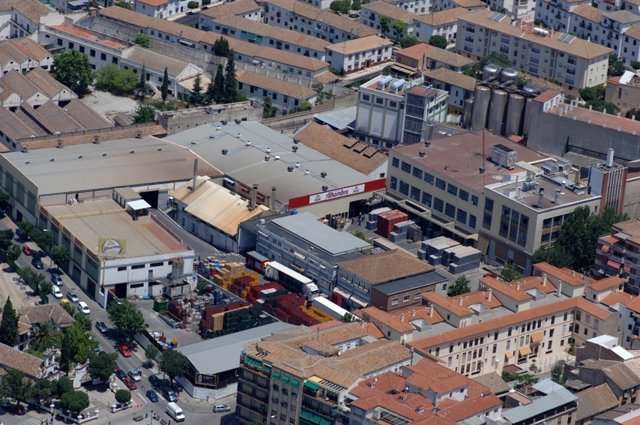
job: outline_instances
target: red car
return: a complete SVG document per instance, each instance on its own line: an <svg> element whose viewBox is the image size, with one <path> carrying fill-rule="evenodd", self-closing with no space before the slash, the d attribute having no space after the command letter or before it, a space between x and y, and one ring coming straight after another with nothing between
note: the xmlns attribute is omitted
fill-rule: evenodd
<svg viewBox="0 0 640 425"><path fill-rule="evenodd" d="M137 388L137 384L128 376L126 376L126 377L122 379L122 381L129 390L136 390Z"/></svg>
<svg viewBox="0 0 640 425"><path fill-rule="evenodd" d="M34 253L33 252L29 246L25 244L22 248L22 251L25 255L30 256Z"/></svg>
<svg viewBox="0 0 640 425"><path fill-rule="evenodd" d="M119 346L119 350L121 354L125 357L130 357L133 355L129 346L125 344Z"/></svg>

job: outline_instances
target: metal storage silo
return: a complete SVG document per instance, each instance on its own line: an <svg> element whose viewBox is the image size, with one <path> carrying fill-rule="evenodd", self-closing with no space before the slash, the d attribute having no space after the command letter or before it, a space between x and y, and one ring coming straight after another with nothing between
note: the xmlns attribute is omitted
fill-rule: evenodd
<svg viewBox="0 0 640 425"><path fill-rule="evenodd" d="M509 68L505 68L501 70L500 74L499 79L501 83L513 83L518 77L518 73L515 69Z"/></svg>
<svg viewBox="0 0 640 425"><path fill-rule="evenodd" d="M521 135L520 131L522 119L525 103L525 97L519 94L513 93L509 97L506 122L505 136L508 137L514 134Z"/></svg>
<svg viewBox="0 0 640 425"><path fill-rule="evenodd" d="M496 134L503 134L505 111L508 99L508 94L506 91L499 89L494 89L491 94L491 99L489 111L489 115L488 128Z"/></svg>
<svg viewBox="0 0 640 425"><path fill-rule="evenodd" d="M474 100L471 98L464 100L463 119L463 128L467 128L465 129L471 128L472 118L473 114Z"/></svg>
<svg viewBox="0 0 640 425"><path fill-rule="evenodd" d="M498 71L499 73L500 69L496 64L491 63L484 66L483 71L482 77L482 81L486 81L490 79L492 79L498 76Z"/></svg>
<svg viewBox="0 0 640 425"><path fill-rule="evenodd" d="M477 130L484 129L487 121L487 114L491 96L491 90L488 86L477 85L475 90L472 119L472 129Z"/></svg>
<svg viewBox="0 0 640 425"><path fill-rule="evenodd" d="M531 115L532 111L530 110L533 106L533 98L527 98L526 100L525 107L523 113L524 118L523 121L522 135L526 136L529 132L530 123L531 119Z"/></svg>

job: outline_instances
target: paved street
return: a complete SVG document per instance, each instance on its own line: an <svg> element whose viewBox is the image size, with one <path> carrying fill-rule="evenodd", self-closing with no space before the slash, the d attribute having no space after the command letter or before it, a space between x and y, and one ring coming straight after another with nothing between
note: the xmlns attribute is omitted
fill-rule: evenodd
<svg viewBox="0 0 640 425"><path fill-rule="evenodd" d="M152 411L159 415L161 419L170 420L164 410L167 402L163 397L158 403L152 403L145 395L146 391L152 387L147 378L152 374L158 373L156 369L150 370L141 366L145 359L143 349L134 346L132 357L128 358L119 355L117 364L122 370L141 369L143 380L137 383L139 389L132 391L132 400L135 406L130 409L112 414L108 409L114 402L113 392L104 388L89 388L90 399L94 407L100 410L102 416L97 420L89 422L89 424L129 425L134 423L133 418L142 415L148 418L142 424L160 423L152 420ZM183 391L179 395L178 404L184 409L188 424L215 424L233 425L235 421L232 414L212 414L213 401L207 402L193 399ZM61 290L66 296L68 291L73 291L90 306L92 321L102 321L111 326L107 312L88 296L68 276L64 275ZM154 212L164 224L184 239L186 244L194 248L201 255L216 255L219 251L185 231L163 214ZM31 411L22 417L0 411L0 425L40 425L41 420L50 416ZM100 333L94 328L92 334L103 351L110 352L117 351L117 345L115 341ZM31 267L31 257L22 254L16 262L20 267ZM9 218L0 220L0 229L16 229L16 225ZM235 395L216 402L228 404L235 411ZM47 256L42 259L46 270L52 262ZM50 273L46 271L42 271L49 279ZM118 379L119 388L123 388L122 382ZM51 302L58 302L52 296ZM56 420L56 424L63 423Z"/></svg>

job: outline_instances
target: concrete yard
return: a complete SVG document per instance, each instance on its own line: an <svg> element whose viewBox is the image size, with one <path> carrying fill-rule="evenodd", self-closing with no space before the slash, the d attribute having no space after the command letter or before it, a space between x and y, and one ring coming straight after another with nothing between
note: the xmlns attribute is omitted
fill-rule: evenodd
<svg viewBox="0 0 640 425"><path fill-rule="evenodd" d="M87 106L110 121L113 121L113 119L117 114L133 112L137 106L137 102L133 99L119 96L115 96L107 92L97 91L97 90L87 95L80 100Z"/></svg>
<svg viewBox="0 0 640 425"><path fill-rule="evenodd" d="M157 312L153 311L153 300L135 301L143 315L145 322L149 325L148 329L150 333L157 332L166 336L168 342L172 341L175 337L179 346L184 346L203 341L199 334L186 329L173 329L163 320Z"/></svg>

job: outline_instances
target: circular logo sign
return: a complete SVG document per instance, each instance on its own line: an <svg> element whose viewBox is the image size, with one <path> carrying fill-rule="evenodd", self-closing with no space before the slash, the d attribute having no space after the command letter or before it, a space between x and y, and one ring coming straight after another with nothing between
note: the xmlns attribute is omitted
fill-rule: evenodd
<svg viewBox="0 0 640 425"><path fill-rule="evenodd" d="M116 240L112 239L108 239L103 243L102 248L102 252L109 255L117 255L121 253L122 249L121 243Z"/></svg>

